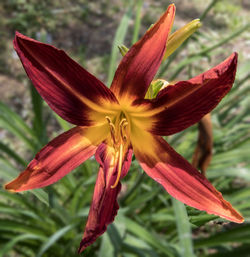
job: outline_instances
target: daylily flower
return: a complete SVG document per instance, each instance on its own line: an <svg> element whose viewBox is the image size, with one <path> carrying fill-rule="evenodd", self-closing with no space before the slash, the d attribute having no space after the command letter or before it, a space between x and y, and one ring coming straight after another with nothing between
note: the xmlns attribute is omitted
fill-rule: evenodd
<svg viewBox="0 0 250 257"><path fill-rule="evenodd" d="M222 196L199 171L194 168L182 157L161 137L177 133L199 121L203 116L211 111L229 91L234 81L237 62L237 54L233 53L228 59L210 70L187 81L181 81L160 91L156 98L152 100L144 98L148 88L156 73L164 55L166 43L173 22L175 11L175 5L170 5L164 14L128 52L122 60L116 72L110 89L70 58L61 50L47 44L42 43L27 37L17 32L14 42L15 48L29 77L40 94L52 109L65 120L77 126L57 137L42 149L19 176L4 187L8 190L18 192L47 186L57 181L93 155L100 164L92 202L83 238L80 244L79 252L81 252L106 230L108 224L112 222L118 211L117 197L121 188L120 180L127 174L133 153L146 173L165 188L167 192L177 199L193 207L222 217L234 222L243 222L243 218Z"/></svg>

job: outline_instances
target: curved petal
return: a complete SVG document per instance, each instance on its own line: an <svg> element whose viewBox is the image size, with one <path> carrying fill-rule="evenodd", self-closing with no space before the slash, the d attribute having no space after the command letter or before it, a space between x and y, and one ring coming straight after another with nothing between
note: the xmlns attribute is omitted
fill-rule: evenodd
<svg viewBox="0 0 250 257"><path fill-rule="evenodd" d="M175 7L172 3L167 10L155 24L153 27L148 30L141 40L134 44L122 60L115 74L115 76L111 86L111 89L114 93L118 99L124 98L124 101L131 100L138 98L144 98L146 92L160 65L163 56L165 52L166 43L169 33L171 29L174 17L175 11Z"/></svg>
<svg viewBox="0 0 250 257"><path fill-rule="evenodd" d="M117 173L118 161L115 153L114 148L103 142L99 147L96 153L96 160L100 163L100 167L95 187L91 206L84 234L78 252L81 253L84 249L90 245L101 235L106 231L108 224L112 223L116 215L119 208L117 201L117 197L120 191L121 187L121 183L119 182L116 187L112 188L111 187L115 182L117 177ZM131 148L124 154L121 178L126 175L130 166L131 161L132 157L132 150Z"/></svg>
<svg viewBox="0 0 250 257"><path fill-rule="evenodd" d="M212 110L230 90L234 82L237 63L237 53L233 53L228 59L206 72L187 81L181 81L172 86L170 85L161 91L156 99L150 102L145 100L143 104L151 107L151 110L144 114L144 116L150 116L151 119L154 120L154 124L150 132L157 135L170 135L181 131L199 121L201 118Z"/></svg>
<svg viewBox="0 0 250 257"><path fill-rule="evenodd" d="M53 110L64 119L71 123L82 126L93 125L92 117L89 112L91 111L102 112L107 109L110 102L117 102L117 101L113 94L104 84L74 61L63 51L56 48L50 45L42 43L21 34L17 32L14 42L14 47L20 58L28 76L39 93Z"/></svg>
<svg viewBox="0 0 250 257"><path fill-rule="evenodd" d="M106 125L101 127L89 127L91 128L76 127L58 136L44 147L35 157L28 166L17 178L5 185L5 189L16 192L43 187L53 184L94 154L98 146L108 134L108 129Z"/></svg>
<svg viewBox="0 0 250 257"><path fill-rule="evenodd" d="M133 137L132 140L133 149L136 157L144 171L151 177L165 188L165 190L175 198L190 206L207 212L210 214L218 215L231 221L239 223L243 222L243 217L232 207L230 203L224 200L222 196L203 175L194 168L181 156L172 149L163 138L151 134L147 132L143 132L138 130Z"/></svg>

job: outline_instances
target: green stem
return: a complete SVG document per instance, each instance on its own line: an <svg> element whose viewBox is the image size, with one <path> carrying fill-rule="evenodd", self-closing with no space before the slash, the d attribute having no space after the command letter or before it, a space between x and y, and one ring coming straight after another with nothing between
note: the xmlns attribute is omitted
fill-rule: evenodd
<svg viewBox="0 0 250 257"><path fill-rule="evenodd" d="M188 57L191 57L201 55L205 55L212 51L228 42L242 33L249 28L250 28L250 23L247 24L240 29L236 31L229 36L224 39L223 39L217 43L212 46L205 49L197 53L193 54Z"/></svg>
<svg viewBox="0 0 250 257"><path fill-rule="evenodd" d="M219 0L213 0L210 4L201 15L199 18L201 21L204 20L207 15L212 8Z"/></svg>

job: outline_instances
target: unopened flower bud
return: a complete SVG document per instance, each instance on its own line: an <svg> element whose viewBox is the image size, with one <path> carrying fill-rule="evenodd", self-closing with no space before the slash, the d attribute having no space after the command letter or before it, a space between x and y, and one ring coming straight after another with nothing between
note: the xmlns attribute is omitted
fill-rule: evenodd
<svg viewBox="0 0 250 257"><path fill-rule="evenodd" d="M196 30L202 26L202 24L199 19L195 19L176 31L172 34L170 35L166 45L166 50L163 59L163 61L173 53L183 42L193 34Z"/></svg>

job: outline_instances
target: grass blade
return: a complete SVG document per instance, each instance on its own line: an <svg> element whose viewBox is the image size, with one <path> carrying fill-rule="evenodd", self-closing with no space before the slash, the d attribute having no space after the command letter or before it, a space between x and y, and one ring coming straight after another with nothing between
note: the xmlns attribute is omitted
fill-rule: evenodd
<svg viewBox="0 0 250 257"><path fill-rule="evenodd" d="M140 0L138 2L137 0L136 6L137 4L136 9L136 16L135 21L133 34L132 43L133 44L138 41L139 33L141 22L141 12L143 4L143 2L144 1Z"/></svg>
<svg viewBox="0 0 250 257"><path fill-rule="evenodd" d="M118 57L119 52L118 45L122 45L124 42L124 41L129 24L130 18L131 20L132 11L131 4L128 9L124 15L117 29L114 39L112 47L110 61L109 68L107 85L110 86L113 79L116 68L117 57Z"/></svg>
<svg viewBox="0 0 250 257"><path fill-rule="evenodd" d="M176 220L178 234L180 247L180 255L182 256L189 257L193 257L195 256L193 251L192 238L191 228L188 217L185 205L179 201L173 198L172 197L172 202L174 209Z"/></svg>
<svg viewBox="0 0 250 257"><path fill-rule="evenodd" d="M45 237L32 234L23 234L15 237L2 247L0 251L0 257L4 257L6 256L5 254L9 252L18 242L29 239L32 240L38 240L43 241L47 238Z"/></svg>
<svg viewBox="0 0 250 257"><path fill-rule="evenodd" d="M133 222L131 219L127 218L124 218L127 230L135 235L136 235L154 247L159 250L163 253L167 255L165 256L173 257L175 256L170 248L170 247L164 245L160 242L159 238L154 237L154 236L143 227L137 223Z"/></svg>
<svg viewBox="0 0 250 257"><path fill-rule="evenodd" d="M1 142L0 143L0 150L2 151L10 157L14 159L17 163L23 165L21 166L26 166L27 162L17 154L5 144Z"/></svg>
<svg viewBox="0 0 250 257"><path fill-rule="evenodd" d="M58 240L65 234L70 230L75 227L75 224L71 224L59 230L54 234L46 240L46 241L41 247L36 257L42 257L45 252Z"/></svg>

